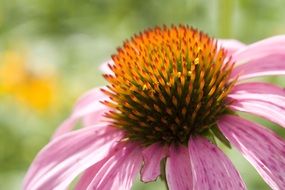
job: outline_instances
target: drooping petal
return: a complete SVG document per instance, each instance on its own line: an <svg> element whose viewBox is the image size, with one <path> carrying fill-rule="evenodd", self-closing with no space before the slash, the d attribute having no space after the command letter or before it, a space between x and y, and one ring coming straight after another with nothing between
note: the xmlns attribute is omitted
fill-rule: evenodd
<svg viewBox="0 0 285 190"><path fill-rule="evenodd" d="M109 158L98 171L89 185L87 190L94 190L92 189L101 190L108 190L112 189L121 190L130 190L134 179L139 170L141 166L142 162L141 148L137 144L127 143L122 145L120 143L116 148L118 151Z"/></svg>
<svg viewBox="0 0 285 190"><path fill-rule="evenodd" d="M285 142L279 137L271 131L259 125L238 117L236 116L231 116L227 115L229 116L224 116L219 120L218 125L222 132L228 139L244 156L255 168L258 172L273 190L278 190L285 189Z"/></svg>
<svg viewBox="0 0 285 190"><path fill-rule="evenodd" d="M256 99L253 100L249 99L244 100L234 99L237 100L230 104L230 108L236 111L240 111L245 112L259 116L264 118L285 128L285 116L284 118L285 113L285 109L269 101L265 101Z"/></svg>
<svg viewBox="0 0 285 190"><path fill-rule="evenodd" d="M278 75L285 75L285 65L284 63L285 59L285 55L281 55L277 54L275 55L268 55L268 57L264 57L260 59L250 60L249 59L247 63L239 65L233 69L232 73L231 74L231 78L233 78L237 76L239 76L239 80L242 80L261 76Z"/></svg>
<svg viewBox="0 0 285 190"><path fill-rule="evenodd" d="M114 64L113 60L109 60L105 62L100 65L100 69L104 74L108 74L113 75L114 74L112 70L110 69L109 65L112 65L110 66L114 65Z"/></svg>
<svg viewBox="0 0 285 190"><path fill-rule="evenodd" d="M89 91L79 98L70 117L64 121L54 134L53 138L57 137L73 129L78 121L78 120L83 119L85 123L86 124L91 125L95 124L101 120L102 120L104 113L108 111L110 109L106 106L104 105L99 101L103 101L108 99L108 97L102 92L101 92L100 88L96 88Z"/></svg>
<svg viewBox="0 0 285 190"><path fill-rule="evenodd" d="M144 149L142 153L143 155L144 165L141 171L141 179L144 183L145 182L155 181L160 174L160 163L163 158L166 157L167 152L166 147L163 146L157 143L156 143Z"/></svg>
<svg viewBox="0 0 285 190"><path fill-rule="evenodd" d="M242 190L246 189L245 185L239 174L236 170L231 162L223 153L220 149L211 143L207 140L201 137L197 137L189 140L189 144L188 146L191 163L192 172L193 176L193 189L198 190L210 190L215 189L226 190L231 189L238 190Z"/></svg>
<svg viewBox="0 0 285 190"><path fill-rule="evenodd" d="M247 46L243 43L237 40L233 39L219 39L218 41L218 45L226 49L229 54L231 55L235 52L240 50L245 47Z"/></svg>
<svg viewBox="0 0 285 190"><path fill-rule="evenodd" d="M285 127L285 120L284 116L285 112L285 92L282 88L266 83L259 83L253 82L255 83L249 83L239 84L234 87L228 96L231 99L228 101L233 101L229 107L235 110L250 113L264 118Z"/></svg>
<svg viewBox="0 0 285 190"><path fill-rule="evenodd" d="M45 189L65 189L75 177L83 171L106 157L109 153L114 144L122 138L121 132L114 128L100 125L92 127L85 128L72 132L68 133L57 138L50 142L37 156L33 162L24 180L24 190Z"/></svg>
<svg viewBox="0 0 285 190"><path fill-rule="evenodd" d="M256 100L264 102L269 102L278 106L284 109L285 109L285 90L277 86L270 84L266 83L262 83L254 82L252 83L247 83L239 84L233 87L233 88L228 96L228 97L238 101Z"/></svg>
<svg viewBox="0 0 285 190"><path fill-rule="evenodd" d="M267 55L268 51L272 54L272 53L277 52L281 52L285 50L284 44L285 42L285 35L278 35L280 36L276 36L265 39L246 46L246 48L242 49L235 54L233 58L237 58L235 59L240 61L244 60L247 60L253 58L259 58L264 56L263 54Z"/></svg>
<svg viewBox="0 0 285 190"><path fill-rule="evenodd" d="M233 71L231 75L234 78L239 75L239 79L245 79L259 76L272 75L285 75L285 63L284 65L285 57L285 36L277 36L275 37L269 38L253 44L246 47L236 52L232 55L234 60L238 65Z"/></svg>
<svg viewBox="0 0 285 190"><path fill-rule="evenodd" d="M268 94L276 95L285 96L285 89L279 87L271 84L270 83L256 82L247 82L249 83L244 83L235 85L232 89L230 93L231 94L237 94L245 92L245 93L262 94Z"/></svg>
<svg viewBox="0 0 285 190"><path fill-rule="evenodd" d="M192 177L190 160L188 150L186 147L182 146L171 146L169 150L169 157L167 158L166 165L166 175L168 186L170 190L192 190Z"/></svg>
<svg viewBox="0 0 285 190"><path fill-rule="evenodd" d="M92 181L94 177L100 169L105 163L109 158L110 157L106 157L106 158L95 164L86 170L80 178L77 184L76 185L75 190L86 190ZM114 151L110 156L114 154L116 152Z"/></svg>

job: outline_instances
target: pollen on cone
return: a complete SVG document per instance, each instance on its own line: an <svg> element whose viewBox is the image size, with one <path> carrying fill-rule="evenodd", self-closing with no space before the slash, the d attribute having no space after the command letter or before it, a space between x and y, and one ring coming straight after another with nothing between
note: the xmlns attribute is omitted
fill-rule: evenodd
<svg viewBox="0 0 285 190"><path fill-rule="evenodd" d="M110 112L105 115L112 120L114 125L125 130L129 139L140 141L143 144L150 144L155 142L168 143L186 143L190 136L200 133L214 122L217 117L227 109L224 103L223 105L224 98L234 82L229 82L228 79L234 64L230 61L225 62L226 53L224 49L218 48L215 40L203 33L197 30L187 26L157 27L143 32L126 41L123 46L119 48L116 54L112 56L114 63L110 68L115 75L104 75L105 79L111 84L108 85L109 91L104 90L103 92L110 97L111 101L104 104L117 110ZM208 116L200 119L205 114Z"/></svg>

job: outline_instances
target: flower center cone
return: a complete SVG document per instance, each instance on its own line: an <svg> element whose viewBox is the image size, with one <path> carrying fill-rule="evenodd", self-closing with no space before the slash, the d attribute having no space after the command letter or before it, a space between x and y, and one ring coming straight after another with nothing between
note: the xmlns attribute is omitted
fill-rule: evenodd
<svg viewBox="0 0 285 190"><path fill-rule="evenodd" d="M102 102L113 109L105 115L107 118L111 119L114 126L125 131L127 140L137 141L144 145L148 145L159 142L165 144L186 144L191 136L207 134L216 124L217 118L228 112L227 105L225 98L229 92L236 80L228 80L234 65L223 48L217 46L216 40L197 30L187 26L154 28L139 34L124 43L123 47L117 49L117 53L112 56L114 64L109 66L113 73L104 75L105 79L109 82L108 89L101 90L110 97L110 101Z"/></svg>

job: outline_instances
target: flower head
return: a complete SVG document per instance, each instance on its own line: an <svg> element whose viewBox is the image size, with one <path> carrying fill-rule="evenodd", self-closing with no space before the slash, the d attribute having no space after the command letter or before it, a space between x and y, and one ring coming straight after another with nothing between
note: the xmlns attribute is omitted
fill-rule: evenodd
<svg viewBox="0 0 285 190"><path fill-rule="evenodd" d="M285 37L281 36L270 38L248 46L236 41L216 40L197 30L187 26L172 26L147 30L125 42L109 63L104 76L109 83L106 87L91 90L79 99L71 116L59 127L50 143L37 155L27 174L24 184L24 189L66 189L74 178L83 172L75 189L130 189L135 175L140 172L141 180L145 182L154 181L161 173L161 169L165 171L167 184L170 190L202 189L246 189L241 177L225 154L217 147L216 138L228 146L234 145L256 169L272 189L285 189L285 142L271 131L255 123L240 117L238 111L245 112L259 116L285 127L285 92L282 88L266 83L244 81L246 79L258 76L285 74ZM72 131L78 120L82 120L84 128ZM161 166L161 160L166 160L165 164Z"/></svg>
<svg viewBox="0 0 285 190"><path fill-rule="evenodd" d="M205 34L189 27L180 26L182 27L164 28L156 28L145 32L124 43L123 47L118 49L118 53L112 57L114 64L109 66L114 74L104 75L109 82L108 90L101 89L106 95L110 97L111 101L105 101L104 104L114 109L105 115L112 119L115 126L126 131L127 138L132 141L138 141L142 144L146 145L150 145L158 142L164 144L187 144L191 136L204 134L209 128L215 125L217 118L227 111L227 105L224 101L234 82L228 79L233 67L233 63L226 56L226 51L222 48L218 48L216 41Z"/></svg>

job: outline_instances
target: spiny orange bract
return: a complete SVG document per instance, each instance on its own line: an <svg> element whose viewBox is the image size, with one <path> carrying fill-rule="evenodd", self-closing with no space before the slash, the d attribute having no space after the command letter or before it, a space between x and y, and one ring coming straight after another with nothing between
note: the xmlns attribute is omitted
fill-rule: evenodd
<svg viewBox="0 0 285 190"><path fill-rule="evenodd" d="M114 109L107 113L106 117L112 119L113 125L126 131L127 139L141 142L146 145L158 142L170 144L171 143L187 143L190 136L203 133L209 129L214 125L217 118L226 111L226 106L224 102L225 97L234 83L228 81L231 72L234 64L226 57L226 51L222 48L218 48L216 41L205 34L197 30L187 26L174 26L170 27L158 27L143 32L126 41L122 47L118 49L117 54L112 56L114 64L109 66L113 73L104 75L105 79L110 83L108 86L109 90L101 90L110 97L111 101L105 101L104 104Z"/></svg>

